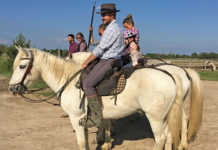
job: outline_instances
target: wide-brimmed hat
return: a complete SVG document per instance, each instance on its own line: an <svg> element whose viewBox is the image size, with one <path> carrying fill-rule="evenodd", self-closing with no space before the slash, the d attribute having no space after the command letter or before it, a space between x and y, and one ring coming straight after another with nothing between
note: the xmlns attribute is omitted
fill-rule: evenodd
<svg viewBox="0 0 218 150"><path fill-rule="evenodd" d="M103 4L102 3L100 12L97 12L97 14L113 13L121 11L116 9L116 5L113 3L109 3L107 4Z"/></svg>

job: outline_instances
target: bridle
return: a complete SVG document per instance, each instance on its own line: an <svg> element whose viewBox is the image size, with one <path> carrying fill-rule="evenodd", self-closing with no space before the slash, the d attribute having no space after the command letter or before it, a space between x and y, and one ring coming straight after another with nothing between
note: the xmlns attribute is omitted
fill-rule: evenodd
<svg viewBox="0 0 218 150"><path fill-rule="evenodd" d="M31 71L33 66L34 56L33 58L33 53L34 52L30 51L30 58L21 58L21 60L30 60L30 62L27 69L26 68L26 72L25 72L23 77L20 83L17 84L25 85L24 84L24 82L28 74L32 72Z"/></svg>
<svg viewBox="0 0 218 150"><path fill-rule="evenodd" d="M20 82L19 82L15 84L9 85L12 86L16 87L18 91L26 91L27 89L27 88L24 84L24 82L28 74L30 74L33 66L33 59L34 61L33 53L34 52L30 51L30 58L26 57L20 59L23 60L29 60L30 61L28 66ZM21 92L19 92L17 93L21 94ZM25 54L28 56L28 53Z"/></svg>

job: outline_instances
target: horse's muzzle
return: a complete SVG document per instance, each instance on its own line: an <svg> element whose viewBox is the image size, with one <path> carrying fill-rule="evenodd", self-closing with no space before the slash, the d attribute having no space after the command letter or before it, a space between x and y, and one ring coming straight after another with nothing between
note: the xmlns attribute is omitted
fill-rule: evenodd
<svg viewBox="0 0 218 150"><path fill-rule="evenodd" d="M9 91L11 91L14 95L18 95L16 94L20 95L24 94L27 89L26 86L25 86L21 84L17 84L15 85L9 85L9 89L8 87Z"/></svg>

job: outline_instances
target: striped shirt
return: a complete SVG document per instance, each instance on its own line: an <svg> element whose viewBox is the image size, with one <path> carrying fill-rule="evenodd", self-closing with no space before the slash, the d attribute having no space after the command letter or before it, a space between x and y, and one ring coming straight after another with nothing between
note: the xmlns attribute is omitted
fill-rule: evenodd
<svg viewBox="0 0 218 150"><path fill-rule="evenodd" d="M124 38L123 35L122 30L116 20L113 20L108 26L104 32L101 38L100 42L93 51L93 53L96 57L100 57L102 59L119 58L120 58L123 50L125 46L124 42Z"/></svg>

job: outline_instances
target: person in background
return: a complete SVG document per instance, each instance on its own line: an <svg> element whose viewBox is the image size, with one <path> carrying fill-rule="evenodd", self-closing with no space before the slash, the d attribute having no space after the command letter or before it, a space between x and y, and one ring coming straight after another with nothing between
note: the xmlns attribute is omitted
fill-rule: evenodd
<svg viewBox="0 0 218 150"><path fill-rule="evenodd" d="M74 39L74 35L72 34L68 34L69 47L68 56L67 54L67 59L73 58L72 57L72 53L78 52L78 45L75 41Z"/></svg>
<svg viewBox="0 0 218 150"><path fill-rule="evenodd" d="M107 26L106 24L101 24L98 29L99 36L102 37L103 34ZM93 33L92 35L91 33L91 37L90 41L93 46L96 46L100 43L100 39L99 41L94 41ZM89 27L89 30L92 34L93 32L93 28L91 27Z"/></svg>
<svg viewBox="0 0 218 150"><path fill-rule="evenodd" d="M123 25L125 29L124 34L130 30L136 35L135 40L136 43L139 44L139 31L135 28L135 24L133 18L131 14L129 14L123 21Z"/></svg>
<svg viewBox="0 0 218 150"><path fill-rule="evenodd" d="M126 31L124 35L126 47L126 50L124 51L124 55L130 55L131 59L131 64L132 66L136 66L140 63L142 62L138 62L142 59L143 59L143 57L138 46L136 42L136 34L130 30L129 30L127 31Z"/></svg>
<svg viewBox="0 0 218 150"><path fill-rule="evenodd" d="M80 32L79 31L76 35L76 38L78 42L78 52L86 52L87 50L87 44L84 38L84 35Z"/></svg>

